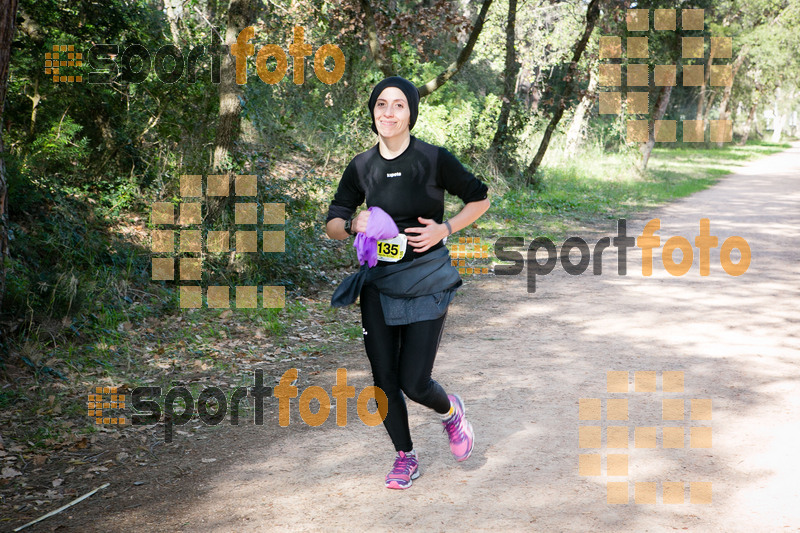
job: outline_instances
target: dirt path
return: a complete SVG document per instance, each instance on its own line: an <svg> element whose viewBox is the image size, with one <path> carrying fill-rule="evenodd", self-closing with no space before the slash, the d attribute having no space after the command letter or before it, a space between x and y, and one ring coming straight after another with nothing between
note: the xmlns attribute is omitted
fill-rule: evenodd
<svg viewBox="0 0 800 533"><path fill-rule="evenodd" d="M551 275L538 278L535 293L527 293L525 275L472 280L453 304L435 373L446 388L461 393L477 436L473 457L461 465L453 461L437 418L416 404L410 407L412 430L423 474L409 491L386 491L382 479L392 462L392 447L382 427L370 428L361 423L351 400L347 428L336 427L333 413L321 428L302 425L293 399L291 426L278 427L275 403L268 402L264 426L222 427L207 440L195 441L185 450L181 471L165 468L158 484L116 486L117 497L88 502L31 530L133 531L371 531L375 530L652 531L800 531L800 302L800 143L790 150L750 164L712 188L628 223L628 235L638 236L648 219L659 218L661 245L671 236L686 236L693 244L701 218L708 218L720 244L734 234L746 239L753 253L750 268L742 277L728 276L719 265L719 248L712 249L710 277L700 277L698 256L687 274L678 278L666 272L656 249L653 276L642 277L640 250L630 250L626 276L617 275L615 248L604 251L604 275L568 276L559 264ZM629 426L628 450L579 449L579 426ZM605 419L608 398L628 398L629 421L578 421L579 398L601 398ZM634 426L685 428L684 448L663 449L661 428L656 449L634 448ZM357 392L371 383L365 359L358 346L340 358ZM684 421L661 422L662 398L686 398ZM606 393L606 371L629 371L631 393ZM602 454L602 476L580 476L577 468L580 454ZM606 481L628 482L630 503L613 505L606 502ZM607 477L606 453L629 455L628 477ZM662 504L662 481L684 482L685 504ZM688 481L712 482L712 504L691 504ZM690 398L712 399L712 421L689 420ZM662 393L661 371L684 371L684 393ZM657 504L634 503L634 482L657 482ZM657 392L632 392L635 371L657 371ZM712 448L689 448L691 427L712 427ZM333 371L300 377L299 390L313 383L330 391L336 378Z"/></svg>

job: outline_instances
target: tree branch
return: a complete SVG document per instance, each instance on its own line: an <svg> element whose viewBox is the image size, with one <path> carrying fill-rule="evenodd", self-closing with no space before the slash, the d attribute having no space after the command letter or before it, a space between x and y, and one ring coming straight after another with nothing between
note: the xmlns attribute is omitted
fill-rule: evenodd
<svg viewBox="0 0 800 533"><path fill-rule="evenodd" d="M581 38L576 45L566 77L569 81L564 90L562 96L551 120L546 129L538 150L534 158L525 172L527 185L537 185L535 175L539 167L549 145L551 137L563 115L566 107L566 102L573 92L575 73L578 63L587 45L589 39L594 29L599 13L600 0L591 0L587 8L586 21L586 26Z"/></svg>
<svg viewBox="0 0 800 533"><path fill-rule="evenodd" d="M488 10L493 0L484 0L482 7L475 24L466 44L459 55L456 61L452 63L435 78L424 85L417 87L421 97L426 96L440 87L456 74L467 61L482 30Z"/></svg>
<svg viewBox="0 0 800 533"><path fill-rule="evenodd" d="M383 53L380 44L373 12L369 0L360 0L360 4L365 16L365 22L368 38L368 45L370 49L372 57L380 71L387 77L394 75L394 69L391 63L391 59L387 59Z"/></svg>

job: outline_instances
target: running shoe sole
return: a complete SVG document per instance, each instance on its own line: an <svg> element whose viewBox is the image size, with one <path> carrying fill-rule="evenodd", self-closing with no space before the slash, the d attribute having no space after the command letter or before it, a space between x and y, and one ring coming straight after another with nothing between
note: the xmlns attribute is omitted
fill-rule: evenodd
<svg viewBox="0 0 800 533"><path fill-rule="evenodd" d="M400 480L389 480L385 483L386 488L403 490L411 487L413 483L413 480L418 478L420 474L419 467L410 477L410 479L407 484L403 484Z"/></svg>
<svg viewBox="0 0 800 533"><path fill-rule="evenodd" d="M473 450L475 441L474 432L471 423L465 419L465 425L467 426L472 437L469 449L465 455L461 457L456 457L457 461L461 462L466 460L470 457Z"/></svg>
<svg viewBox="0 0 800 533"><path fill-rule="evenodd" d="M474 447L474 440L475 442L474 432L471 423L466 419L464 403L458 394L453 394L451 395L457 404L458 408L461 412L462 418L466 429L468 429L468 432L471 436L470 443L470 447L465 455L459 456L454 455L457 461L461 462L467 460L470 456Z"/></svg>

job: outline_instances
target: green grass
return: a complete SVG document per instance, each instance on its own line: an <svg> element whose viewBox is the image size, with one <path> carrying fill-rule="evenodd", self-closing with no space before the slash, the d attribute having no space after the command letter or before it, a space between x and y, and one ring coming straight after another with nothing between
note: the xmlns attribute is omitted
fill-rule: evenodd
<svg viewBox="0 0 800 533"><path fill-rule="evenodd" d="M361 338L363 333L361 325L355 324L357 325L344 326L344 334L348 340L357 340Z"/></svg>
<svg viewBox="0 0 800 533"><path fill-rule="evenodd" d="M791 145L753 141L744 146L728 145L724 147L657 148L653 150L647 171L643 173L638 168L640 157L638 151L610 153L588 147L577 158L557 151L547 154L540 191L520 184L493 184L492 207L479 222L480 230L469 232L491 242L500 236L518 236L530 240L541 235L556 241L583 227L601 229L612 224L612 220L623 218L710 187L722 177L732 172L744 162L784 150Z"/></svg>

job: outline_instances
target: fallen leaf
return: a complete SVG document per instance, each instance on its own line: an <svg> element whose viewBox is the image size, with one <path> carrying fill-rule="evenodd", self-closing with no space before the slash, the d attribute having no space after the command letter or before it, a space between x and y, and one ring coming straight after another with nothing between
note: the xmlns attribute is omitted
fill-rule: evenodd
<svg viewBox="0 0 800 533"><path fill-rule="evenodd" d="M3 467L1 474L0 472L0 477L5 478L9 478L19 476L23 474L21 472L10 467Z"/></svg>
<svg viewBox="0 0 800 533"><path fill-rule="evenodd" d="M52 480L52 485L54 488L58 487L63 483L63 479L59 478Z"/></svg>
<svg viewBox="0 0 800 533"><path fill-rule="evenodd" d="M47 456L43 455L35 455L33 458L33 462L35 466L40 466L44 465L47 459Z"/></svg>

